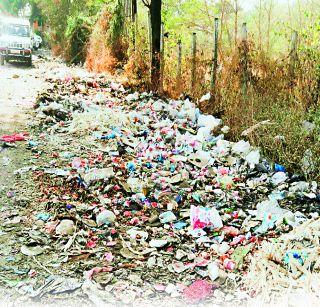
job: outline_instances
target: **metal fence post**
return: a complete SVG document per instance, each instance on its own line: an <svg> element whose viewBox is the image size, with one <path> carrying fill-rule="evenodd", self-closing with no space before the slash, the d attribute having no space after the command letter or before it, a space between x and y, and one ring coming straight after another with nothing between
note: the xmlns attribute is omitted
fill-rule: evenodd
<svg viewBox="0 0 320 307"><path fill-rule="evenodd" d="M242 28L242 42L241 46L242 50L242 54L241 58L242 64L242 91L243 97L246 101L247 100L248 96L247 94L248 90L248 43L248 37L247 24L245 23L243 23Z"/></svg>
<svg viewBox="0 0 320 307"><path fill-rule="evenodd" d="M215 18L214 40L214 47L213 60L212 67L211 78L210 91L212 96L215 96L216 88L217 66L218 68L218 52L219 28L219 19L217 18Z"/></svg>
<svg viewBox="0 0 320 307"><path fill-rule="evenodd" d="M176 87L178 92L180 93L181 91L181 86L182 68L182 43L180 39L178 42L178 57L177 74Z"/></svg>
<svg viewBox="0 0 320 307"><path fill-rule="evenodd" d="M195 85L195 81L196 65L197 46L197 37L196 33L193 33L192 40L192 60L191 77L191 89L192 95L194 90Z"/></svg>

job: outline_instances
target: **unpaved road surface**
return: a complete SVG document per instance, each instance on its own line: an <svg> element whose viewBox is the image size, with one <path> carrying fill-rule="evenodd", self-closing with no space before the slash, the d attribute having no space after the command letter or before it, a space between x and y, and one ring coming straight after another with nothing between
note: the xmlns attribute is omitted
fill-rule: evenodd
<svg viewBox="0 0 320 307"><path fill-rule="evenodd" d="M22 64L7 64L0 68L0 84L1 88L0 95L0 120L1 130L5 132L10 132L15 130L16 128L25 126L28 118L28 111L32 106L32 102L38 91L43 86L44 80L44 76L41 69L38 67L29 68Z"/></svg>
<svg viewBox="0 0 320 307"><path fill-rule="evenodd" d="M43 88L45 84L46 73L44 72L49 68L45 62L38 61L35 66L31 68L19 63L5 65L0 67L0 136L28 131L28 123L34 100L39 90ZM8 193L8 189L13 183L13 170L22 166L24 161L29 158L23 147L18 145L13 149L9 147L8 149L5 143L0 149L0 193L4 194ZM7 202L2 199L0 206L0 210L5 211L4 206Z"/></svg>
<svg viewBox="0 0 320 307"><path fill-rule="evenodd" d="M33 188L29 182L25 184L14 175L14 171L28 165L32 155L30 151L26 150L26 142L17 142L11 144L0 142L0 253L0 306L44 306L44 302L31 301L27 298L12 289L19 280L20 273L16 272L12 275L12 268L21 266L21 260L16 255L18 250L17 246L23 227L21 223L24 215L28 215L28 209L24 206L20 207L24 200L25 194L32 194ZM8 64L0 67L0 136L30 131L29 125L32 120L32 107L39 91L44 89L48 84L45 79L59 75L71 73L72 69L68 69L65 65L59 62L46 61L35 56L34 66L30 68L22 64ZM69 306L73 305L82 306L77 298L74 302L71 297L67 299L64 297L62 302L68 302ZM18 277L15 282L13 277L14 275ZM46 305L50 302L46 301Z"/></svg>
<svg viewBox="0 0 320 307"><path fill-rule="evenodd" d="M0 85L1 89L0 94L0 136L14 133L28 131L27 127L29 118L29 114L38 91L44 86L44 82L45 76L42 69L38 66L30 68L22 64L7 64L0 67ZM15 168L19 168L23 164L25 160L29 158L23 147L18 145L13 148L7 147L5 143L0 148L0 211L5 213L8 202L7 194L14 183L14 179L13 172Z"/></svg>
<svg viewBox="0 0 320 307"><path fill-rule="evenodd" d="M38 91L43 86L44 80L43 74L39 74L39 67L28 68L21 64L12 65L7 64L0 67L0 136L17 132L26 131L28 122L30 109L32 108L32 102ZM15 184L14 175L14 170L20 167L29 158L28 153L21 145L11 148L2 143L0 149L0 225L4 226L7 220L7 213L12 212L13 204L12 200L8 197L8 193L13 193ZM0 235L1 253L0 251L1 266L3 266L3 259L12 252L12 245L15 238L9 233L1 228ZM13 292L1 285L0 290L1 304L10 305L14 303ZM6 278L4 273L0 272L4 279Z"/></svg>

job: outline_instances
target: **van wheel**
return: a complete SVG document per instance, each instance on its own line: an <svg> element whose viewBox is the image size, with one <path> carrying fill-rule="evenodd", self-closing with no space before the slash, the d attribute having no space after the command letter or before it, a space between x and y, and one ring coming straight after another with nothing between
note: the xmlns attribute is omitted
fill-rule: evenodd
<svg viewBox="0 0 320 307"><path fill-rule="evenodd" d="M5 62L4 56L1 56L0 61L1 66L4 66Z"/></svg>
<svg viewBox="0 0 320 307"><path fill-rule="evenodd" d="M28 58L27 65L30 67L32 67L32 58L30 58L29 60Z"/></svg>

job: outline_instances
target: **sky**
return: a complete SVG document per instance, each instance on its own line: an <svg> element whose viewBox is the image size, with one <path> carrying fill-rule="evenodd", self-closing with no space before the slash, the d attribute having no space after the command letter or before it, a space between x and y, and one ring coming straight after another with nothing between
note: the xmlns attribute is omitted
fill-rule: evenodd
<svg viewBox="0 0 320 307"><path fill-rule="evenodd" d="M246 11L248 11L255 7L259 2L259 0L240 0L239 2L242 8ZM274 0L274 3L277 4L285 4L289 2L289 3L293 3L296 1L294 0Z"/></svg>

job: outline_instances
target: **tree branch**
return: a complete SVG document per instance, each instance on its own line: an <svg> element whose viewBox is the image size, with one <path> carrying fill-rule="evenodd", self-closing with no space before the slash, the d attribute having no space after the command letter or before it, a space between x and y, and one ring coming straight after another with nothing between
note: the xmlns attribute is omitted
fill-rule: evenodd
<svg viewBox="0 0 320 307"><path fill-rule="evenodd" d="M150 9L150 3L146 0L141 0L146 7Z"/></svg>

